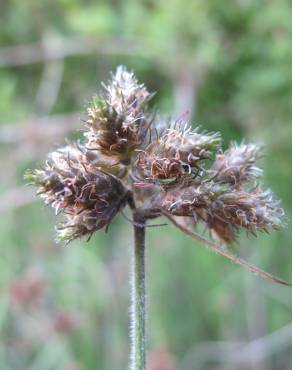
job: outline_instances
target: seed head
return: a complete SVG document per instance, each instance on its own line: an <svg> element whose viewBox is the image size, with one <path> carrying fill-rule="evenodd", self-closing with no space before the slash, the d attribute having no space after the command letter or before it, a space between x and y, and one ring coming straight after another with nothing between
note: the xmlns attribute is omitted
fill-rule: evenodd
<svg viewBox="0 0 292 370"><path fill-rule="evenodd" d="M100 204L91 209L83 209L81 213L74 213L66 212L64 215L64 221L56 228L57 234L57 240L60 241L69 242L75 239L81 238L85 236L90 239L94 232L103 228L108 228L111 221L118 211L123 207L123 203L119 203L107 204L105 200L98 203Z"/></svg>
<svg viewBox="0 0 292 370"><path fill-rule="evenodd" d="M207 183L199 183L190 185L185 187L183 186L173 190L168 191L162 195L162 199L158 199L157 202L162 204L163 209L172 214L176 216L182 216L193 217L197 221L198 218L202 219L206 222L206 214L212 203L219 195L224 193L227 189L222 185L211 182Z"/></svg>
<svg viewBox="0 0 292 370"><path fill-rule="evenodd" d="M262 156L261 148L254 144L233 144L226 152L221 151L221 136L217 133L203 132L180 119L174 122L149 112L148 103L152 96L143 84L139 84L133 73L120 66L105 87L105 91L93 98L87 109L86 129L84 142L66 146L50 154L44 168L27 172L26 178L38 188L38 193L45 202L64 215L63 222L58 228L58 239L69 241L85 235L90 236L97 230L108 227L114 216L128 203L132 209L138 208L142 215L147 214L149 219L164 214L172 220L180 219L176 226L203 223L210 231L213 237L226 244L231 244L240 230L255 234L259 231L270 231L285 226L284 212L271 192L262 190L261 186L254 183L262 177L262 171L255 162Z"/></svg>
<svg viewBox="0 0 292 370"><path fill-rule="evenodd" d="M138 83L133 73L127 71L124 67L120 66L113 77L109 84L104 86L106 91L105 96L98 96L94 97L87 110L88 119L87 124L89 131L84 134L88 141L87 147L92 150L98 150L103 154L110 157L115 157L123 163L128 163L133 152L143 141L147 133L149 126L146 117L145 109L152 96L146 89L144 85Z"/></svg>
<svg viewBox="0 0 292 370"><path fill-rule="evenodd" d="M238 145L234 142L229 149L223 153L217 154L216 158L211 168L211 171L215 176L216 181L224 183L237 184L255 179L256 179L262 176L262 170L255 165L256 161L262 156L262 151L260 146L252 144L244 144Z"/></svg>
<svg viewBox="0 0 292 370"><path fill-rule="evenodd" d="M168 129L161 139L164 142L165 150L175 157L176 156L185 164L192 167L196 167L199 161L210 158L211 153L218 150L221 144L221 138L219 133L215 133L199 132L199 127L193 130L189 124L177 121L172 128Z"/></svg>
<svg viewBox="0 0 292 370"><path fill-rule="evenodd" d="M135 167L136 171L134 173L137 178L147 182L157 183L165 187L176 185L200 174L199 162L210 157L212 151L217 149L221 142L220 135L212 133L199 133L197 129L192 131L190 126L186 124L179 126L176 123L172 128L167 130L163 135L154 142L147 146L145 150L140 151Z"/></svg>
<svg viewBox="0 0 292 370"><path fill-rule="evenodd" d="M125 205L126 191L121 182L114 176L106 173L86 162L86 156L76 148L71 146L68 146L50 154L44 169L40 170L29 171L26 176L29 181L38 187L38 193L46 204L51 204L57 213L61 210L66 216L66 222L62 227L63 231L58 234L64 239L69 240L88 234L90 234L99 229L108 226L115 215Z"/></svg>
<svg viewBox="0 0 292 370"><path fill-rule="evenodd" d="M234 239L239 230L243 229L255 235L257 231L264 231L277 230L285 225L283 209L279 206L279 201L275 200L271 191L262 191L260 187L253 188L249 190L235 187L231 188L226 185L221 185L212 181L195 185L184 187L167 192L163 195L163 199L158 199L158 203L162 204L162 208L173 215L193 217L195 222L200 221L204 223L217 238L225 243L230 244Z"/></svg>
<svg viewBox="0 0 292 370"><path fill-rule="evenodd" d="M279 206L279 201L274 199L272 192L268 190L264 191L259 187L257 187L248 191L245 189L234 189L219 195L217 199L211 203L211 212L214 216L231 225L241 227L254 234L258 231L268 231L274 229L278 229L284 225L283 217L284 213L283 209Z"/></svg>
<svg viewBox="0 0 292 370"><path fill-rule="evenodd" d="M110 83L106 86L108 103L116 111L118 115L124 118L124 126L131 126L137 124L138 121L144 118L144 108L152 96L147 90L143 84L139 84L133 72L128 72L124 66L119 66Z"/></svg>

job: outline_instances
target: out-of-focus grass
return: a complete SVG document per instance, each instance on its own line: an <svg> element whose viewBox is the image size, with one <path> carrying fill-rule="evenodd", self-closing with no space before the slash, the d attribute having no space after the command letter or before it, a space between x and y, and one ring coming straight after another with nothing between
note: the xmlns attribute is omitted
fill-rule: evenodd
<svg viewBox="0 0 292 370"><path fill-rule="evenodd" d="M166 115L180 107L179 94L193 102L193 122L209 130L220 130L227 146L229 140L257 140L265 142L267 155L262 162L266 175L265 182L281 197L289 218L292 207L291 198L292 137L291 112L292 85L289 67L292 53L291 32L291 8L288 0L220 3L208 1L157 1L88 2L57 0L39 3L14 0L1 4L0 23L0 43L2 47L39 41L49 36L53 38L90 36L103 46L91 55L75 55L64 60L62 79L55 103L47 114L51 115L82 111L89 98L97 89L99 81L108 79L108 72L121 63L127 64L151 90L157 91L154 104ZM47 148L53 148L64 142L64 136L49 136L44 125L44 142L34 139L34 130L24 131L32 123L38 124L39 107L35 98L43 81L45 64L40 62L21 66L0 68L0 159L1 181L0 207L5 204L5 211L0 214L0 370L71 370L122 369L128 366L128 275L132 232L130 224L120 216L112 224L108 234L98 232L89 243L75 242L67 247L57 246L54 241L55 218L51 210L38 201L20 207L19 197L11 196L11 191L23 187L23 173L26 168L41 164L45 159ZM236 362L236 352L231 343L246 342L275 333L277 344L267 354L264 343L256 353L260 356L267 355L257 368L279 370L291 367L291 336L284 344L280 330L291 322L291 296L289 288L275 286L247 273L192 241L169 225L158 229L149 229L147 239L147 265L149 360L149 370L193 370L197 364L200 369L228 368L239 369L242 364ZM245 257L271 272L291 281L291 227L281 232L247 239L243 234L235 249ZM232 342L218 352L209 350L209 341ZM114 50L121 40L126 40L131 47L123 52ZM73 133L69 130L67 137L82 137L81 133ZM5 51L0 48L0 63ZM246 368L255 369L247 360ZM109 53L103 52L105 44Z"/></svg>

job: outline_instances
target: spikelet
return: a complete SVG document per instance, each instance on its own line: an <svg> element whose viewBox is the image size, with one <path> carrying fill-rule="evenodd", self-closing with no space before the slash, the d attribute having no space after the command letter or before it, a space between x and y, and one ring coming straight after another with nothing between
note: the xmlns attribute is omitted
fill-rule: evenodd
<svg viewBox="0 0 292 370"><path fill-rule="evenodd" d="M87 119L86 124L89 129L85 134L87 141L87 148L100 151L104 155L115 158L123 163L128 164L133 152L143 141L149 128L149 124L145 116L146 114L145 109L152 96L143 85L138 83L133 73L129 72L121 65L113 76L109 84L104 86L106 91L105 96L95 96L87 109Z"/></svg>
<svg viewBox="0 0 292 370"><path fill-rule="evenodd" d="M168 129L161 139L163 141L166 151L177 157L184 163L192 167L196 167L199 162L204 159L208 159L213 152L217 151L221 144L221 138L219 133L215 133L199 132L199 127L193 130L189 124L178 120L170 129Z"/></svg>
<svg viewBox="0 0 292 370"><path fill-rule="evenodd" d="M258 231L265 231L276 230L285 225L284 218L284 212L280 205L278 200L276 200L270 190L263 191L259 186L248 191L244 189L237 189L221 194L211 205L211 210L212 214L223 221L235 226L241 227L254 234Z"/></svg>
<svg viewBox="0 0 292 370"><path fill-rule="evenodd" d="M213 151L217 150L221 143L220 135L213 133L199 133L198 129L192 130L188 124L183 124L179 125L175 124L172 128L168 129L163 135L154 142L147 146L145 150L141 150L136 161L134 171L134 176L142 181L159 184L165 187L176 185L180 182L196 177L200 172L200 162L205 159L208 159Z"/></svg>
<svg viewBox="0 0 292 370"><path fill-rule="evenodd" d="M217 155L213 164L211 168L211 172L215 175L215 180L218 182L234 184L238 184L256 179L262 176L262 169L258 168L255 164L258 159L262 156L262 149L260 146L253 144L243 144L237 145L236 143L232 143L231 147L226 151Z"/></svg>
<svg viewBox="0 0 292 370"><path fill-rule="evenodd" d="M58 234L62 239L71 240L87 234L91 234L97 230L108 226L115 215L125 204L126 190L120 181L112 175L93 167L90 163L86 162L86 157L81 151L71 146L67 146L50 154L44 169L31 171L27 172L26 178L38 188L38 193L45 203L51 205L56 211L56 213L63 212L66 216L67 221L63 227L63 231ZM81 222L77 226L77 220Z"/></svg>
<svg viewBox="0 0 292 370"><path fill-rule="evenodd" d="M124 117L124 127L134 127L137 123L137 121L144 119L144 108L152 96L147 90L143 84L139 84L133 72L128 72L125 67L119 66L110 84L106 87L108 94L108 104L116 111L119 116Z"/></svg>
<svg viewBox="0 0 292 370"><path fill-rule="evenodd" d="M177 189L167 191L161 198L157 199L157 202L161 204L162 208L168 212L176 216L194 217L195 219L200 218L206 221L206 212L210 207L212 202L219 197L220 194L224 194L226 187L222 185L211 182L204 183L200 183L194 184L184 187L184 186L176 188Z"/></svg>
<svg viewBox="0 0 292 370"><path fill-rule="evenodd" d="M254 235L259 231L266 231L277 230L285 225L284 212L270 190L264 191L258 186L249 190L241 188L229 188L228 186L217 184L213 181L185 187L166 192L158 201L164 210L176 216L184 216L193 217L195 221L202 221L219 240L230 245L240 229L244 229Z"/></svg>

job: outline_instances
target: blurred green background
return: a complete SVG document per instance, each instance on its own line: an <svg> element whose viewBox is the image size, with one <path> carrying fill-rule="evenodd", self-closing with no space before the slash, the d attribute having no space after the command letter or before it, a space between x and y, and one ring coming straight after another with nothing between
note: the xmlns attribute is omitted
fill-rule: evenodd
<svg viewBox="0 0 292 370"><path fill-rule="evenodd" d="M265 171L265 183L282 199L287 216L291 218L292 200L292 8L290 0L239 0L235 1L187 0L108 1L74 0L0 0L0 165L1 171L0 218L0 370L111 370L126 369L128 361L128 306L129 302L128 277L132 230L130 224L120 216L115 219L108 233L98 232L89 243L75 242L67 247L57 246L54 241L55 214L34 197L34 190L23 186L23 170L42 164L48 151L64 143L65 138L81 137L83 108L91 96L109 76L109 72L122 63L134 70L151 91L157 91L153 106L162 112L177 117L188 111L191 122L206 129L221 131L226 147L230 140L245 140L265 142L267 156L261 161ZM147 270L149 370L281 370L292 369L292 289L278 286L251 275L192 241L170 226L148 230ZM270 272L292 282L291 249L292 227L283 231L254 238L241 237L236 248L238 253Z"/></svg>

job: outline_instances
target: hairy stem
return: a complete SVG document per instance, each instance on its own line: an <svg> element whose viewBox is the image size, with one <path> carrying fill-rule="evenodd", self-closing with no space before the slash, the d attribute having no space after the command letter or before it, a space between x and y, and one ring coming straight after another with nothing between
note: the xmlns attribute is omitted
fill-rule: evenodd
<svg viewBox="0 0 292 370"><path fill-rule="evenodd" d="M131 277L131 283L132 287L131 292L131 316L130 320L131 330L131 370L146 370L145 341L145 318L146 314L145 303L145 226L145 219L141 219L141 216L134 212L134 237L135 241L134 246L132 266Z"/></svg>

